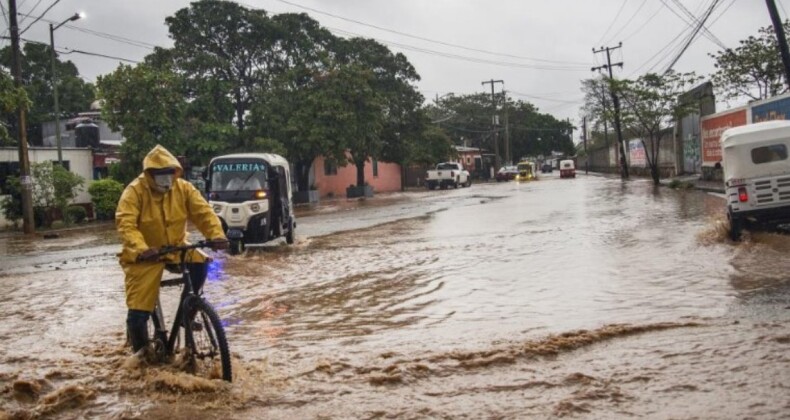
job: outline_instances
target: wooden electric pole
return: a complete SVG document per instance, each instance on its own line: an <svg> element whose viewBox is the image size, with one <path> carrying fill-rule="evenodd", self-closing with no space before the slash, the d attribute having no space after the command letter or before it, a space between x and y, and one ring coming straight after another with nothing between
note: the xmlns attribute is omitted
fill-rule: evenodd
<svg viewBox="0 0 790 420"><path fill-rule="evenodd" d="M30 174L27 144L27 133L25 108L20 104L18 111L18 144L20 172L22 209L23 217L23 230L25 234L33 234L35 230L32 201L32 182ZM16 0L9 0L9 10L8 17L11 37L12 69L15 87L19 90L23 88L21 72L20 52Z"/></svg>
<svg viewBox="0 0 790 420"><path fill-rule="evenodd" d="M625 179L630 178L625 156L625 148L622 133L620 118L620 106L619 99L615 91L610 86L610 94L612 98L615 115L615 128L618 140L620 151L621 178ZM605 67L608 71L610 83L613 79L612 66L618 66L622 68L624 62L615 63L611 63L610 51L623 47L621 42L617 47L602 47L598 50L592 49L593 53L607 52L606 53L607 64L592 68L591 71L596 71Z"/></svg>
<svg viewBox="0 0 790 420"><path fill-rule="evenodd" d="M774 0L766 0L766 2L773 25L777 40L784 69L786 83L790 88L790 53L788 50L788 46L784 31L783 25L777 9Z"/></svg>
<svg viewBox="0 0 790 420"><path fill-rule="evenodd" d="M491 79L490 81L486 81L482 82L482 85L489 84L491 85L492 111L492 138L494 149L495 159L494 166L494 174L498 171L500 167L499 145L498 143L496 113L496 102L494 88L495 83L500 83L504 85L504 80L495 80Z"/></svg>

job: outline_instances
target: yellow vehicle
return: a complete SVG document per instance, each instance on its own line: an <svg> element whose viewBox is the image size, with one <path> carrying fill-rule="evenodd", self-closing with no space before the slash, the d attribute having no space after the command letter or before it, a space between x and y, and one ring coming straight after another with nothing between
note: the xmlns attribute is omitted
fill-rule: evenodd
<svg viewBox="0 0 790 420"><path fill-rule="evenodd" d="M536 170L536 164L531 161L522 161L517 164L517 168L518 172L515 177L515 181L520 182L525 182L535 180L537 179Z"/></svg>

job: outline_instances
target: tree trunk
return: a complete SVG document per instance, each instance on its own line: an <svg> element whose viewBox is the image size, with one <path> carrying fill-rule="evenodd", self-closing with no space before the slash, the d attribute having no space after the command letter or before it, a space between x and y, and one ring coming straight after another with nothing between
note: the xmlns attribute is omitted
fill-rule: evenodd
<svg viewBox="0 0 790 420"><path fill-rule="evenodd" d="M244 128L244 112L240 89L237 88L234 93L235 101L236 118L237 118L236 124L239 132L241 133Z"/></svg>
<svg viewBox="0 0 790 420"><path fill-rule="evenodd" d="M312 160L300 160L295 163L296 175L297 187L299 191L309 191L309 172L312 165Z"/></svg>
<svg viewBox="0 0 790 420"><path fill-rule="evenodd" d="M365 166L365 160L360 161L356 161L355 164L357 172L357 186L360 187L364 186L365 184L364 170Z"/></svg>

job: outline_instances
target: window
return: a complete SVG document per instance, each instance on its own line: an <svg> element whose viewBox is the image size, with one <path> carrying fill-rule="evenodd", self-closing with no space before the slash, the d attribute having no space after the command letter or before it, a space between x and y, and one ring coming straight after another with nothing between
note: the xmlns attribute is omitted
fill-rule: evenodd
<svg viewBox="0 0 790 420"><path fill-rule="evenodd" d="M466 159L466 164L468 167L471 163L471 158L467 156Z"/></svg>
<svg viewBox="0 0 790 420"><path fill-rule="evenodd" d="M327 159L328 160L324 160L324 174L327 176L337 175L337 167L336 163L332 161Z"/></svg>
<svg viewBox="0 0 790 420"><path fill-rule="evenodd" d="M378 177L378 161L377 159L373 159L372 162L372 167L373 175L374 177Z"/></svg>
<svg viewBox="0 0 790 420"><path fill-rule="evenodd" d="M788 156L786 145L782 144L776 144L768 146L760 147L751 150L751 157L754 164L761 164L776 161L786 160Z"/></svg>

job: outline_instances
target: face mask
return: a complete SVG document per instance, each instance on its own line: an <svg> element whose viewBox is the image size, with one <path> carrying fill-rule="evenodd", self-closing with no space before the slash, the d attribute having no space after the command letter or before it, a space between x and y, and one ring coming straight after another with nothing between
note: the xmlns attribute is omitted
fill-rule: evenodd
<svg viewBox="0 0 790 420"><path fill-rule="evenodd" d="M174 177L174 175L170 174L162 174L160 175L155 175L153 176L155 184L155 189L162 193L166 193L171 189Z"/></svg>

